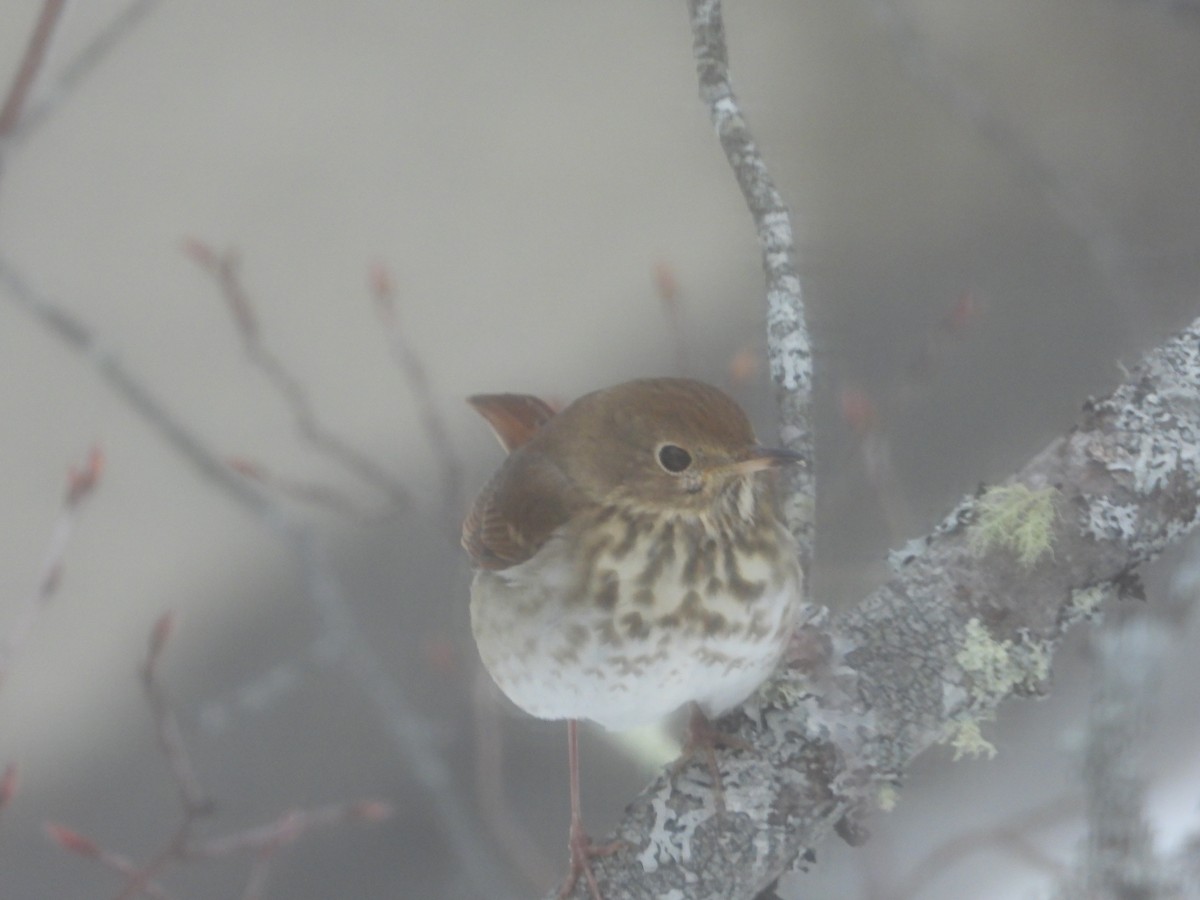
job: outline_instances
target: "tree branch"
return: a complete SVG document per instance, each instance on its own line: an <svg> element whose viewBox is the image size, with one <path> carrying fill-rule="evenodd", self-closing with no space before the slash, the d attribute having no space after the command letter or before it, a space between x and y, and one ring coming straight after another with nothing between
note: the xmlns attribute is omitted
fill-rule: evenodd
<svg viewBox="0 0 1200 900"><path fill-rule="evenodd" d="M789 468L784 504L787 522L800 543L802 568L808 573L813 553L815 496L812 418L812 352L805 321L800 278L795 265L795 248L789 213L743 116L730 79L720 0L688 0L700 93L754 221L761 247L767 292L768 362L777 389L781 416L781 438L786 447L803 455L808 465Z"/></svg>
<svg viewBox="0 0 1200 900"><path fill-rule="evenodd" d="M1137 583L1131 572L1183 536L1195 523L1200 482L1200 328L1200 319L1153 351L1108 398L1086 402L1080 424L1044 449L1011 481L1013 496L1041 497L1048 510L1041 552L1029 553L1030 536L997 529L997 495L965 498L933 533L892 555L892 579L855 609L801 630L798 657L727 723L758 752L724 756L721 764L727 814L718 816L710 786L679 777L675 789L661 776L632 803L615 834L630 849L592 864L606 897L751 898L788 868L812 863L817 845L834 829L853 843L862 837L858 820L868 809L889 804L908 764L929 746L950 741L961 752L989 750L978 729L1004 699L1043 693L1054 650L1069 624L1092 615L1100 599Z"/></svg>
<svg viewBox="0 0 1200 900"><path fill-rule="evenodd" d="M41 12L27 45L25 53L5 99L0 108L0 139L7 137L14 129L21 116L27 97L40 69L52 36L65 4L65 0L44 0Z"/></svg>

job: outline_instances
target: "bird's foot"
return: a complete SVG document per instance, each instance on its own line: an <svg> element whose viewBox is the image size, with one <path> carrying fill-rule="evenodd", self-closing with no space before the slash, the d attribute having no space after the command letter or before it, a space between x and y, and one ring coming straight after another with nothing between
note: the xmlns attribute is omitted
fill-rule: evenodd
<svg viewBox="0 0 1200 900"><path fill-rule="evenodd" d="M717 762L715 748L719 746L732 749L750 752L754 750L753 745L741 738L717 729L697 705L693 704L689 720L687 736L679 758L671 766L669 775L672 785L678 774L698 756L703 755L712 780L715 802L718 813L726 812L723 783Z"/></svg>
<svg viewBox="0 0 1200 900"><path fill-rule="evenodd" d="M593 858L613 855L624 847L625 842L619 840L600 845L594 844L583 829L581 821L572 821L569 834L570 866L567 877L558 895L558 900L564 900L571 895L581 877L587 885L591 900L603 900L590 862Z"/></svg>

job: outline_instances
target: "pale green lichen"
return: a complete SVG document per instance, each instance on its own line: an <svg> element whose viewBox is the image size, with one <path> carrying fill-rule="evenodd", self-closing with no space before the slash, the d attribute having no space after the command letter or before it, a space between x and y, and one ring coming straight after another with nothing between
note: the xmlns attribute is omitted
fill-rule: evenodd
<svg viewBox="0 0 1200 900"><path fill-rule="evenodd" d="M950 723L947 727L948 731L947 741L954 750L953 761L958 761L964 757L976 758L985 756L991 760L997 753L996 747L983 737L978 720L971 719L963 721Z"/></svg>
<svg viewBox="0 0 1200 900"><path fill-rule="evenodd" d="M1035 684L1047 678L1050 670L1050 653L1045 645L1031 642L1015 643L1009 640L995 640L979 619L973 618L967 622L963 644L954 659L971 679L971 689L976 699L994 702L1006 697L1017 686L1023 684Z"/></svg>
<svg viewBox="0 0 1200 900"><path fill-rule="evenodd" d="M1053 553L1053 526L1057 515L1056 506L1057 491L1052 487L1034 491L1021 483L989 488L978 500L976 506L977 519L971 528L969 539L972 550L980 555L994 549L1002 549L1013 553L1020 565L1029 569L1044 555Z"/></svg>
<svg viewBox="0 0 1200 900"><path fill-rule="evenodd" d="M899 799L899 790L893 785L889 784L885 784L879 787L877 798L877 804L879 809L885 812L889 812L893 810L897 804Z"/></svg>

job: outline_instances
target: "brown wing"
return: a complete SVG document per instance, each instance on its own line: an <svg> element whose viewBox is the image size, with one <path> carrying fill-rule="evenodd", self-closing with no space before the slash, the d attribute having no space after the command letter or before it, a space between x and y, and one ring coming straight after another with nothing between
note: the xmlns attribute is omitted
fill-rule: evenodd
<svg viewBox="0 0 1200 900"><path fill-rule="evenodd" d="M492 395L475 395L467 398L467 402L487 420L504 449L510 453L527 442L539 428L555 415L555 411L546 403L536 396L519 394L496 394Z"/></svg>
<svg viewBox="0 0 1200 900"><path fill-rule="evenodd" d="M478 497L463 524L462 543L476 566L493 570L502 570L526 561L538 551L552 534L586 503L585 498L555 463L539 452L519 451L511 456Z"/></svg>

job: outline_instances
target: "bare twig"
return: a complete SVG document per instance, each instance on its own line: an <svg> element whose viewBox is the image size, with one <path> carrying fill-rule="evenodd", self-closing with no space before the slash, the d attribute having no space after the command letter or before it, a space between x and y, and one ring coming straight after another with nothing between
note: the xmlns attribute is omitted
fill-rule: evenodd
<svg viewBox="0 0 1200 900"><path fill-rule="evenodd" d="M300 566L306 599L319 614L322 630L318 642L325 659L338 661L369 699L393 743L432 799L431 808L467 879L478 893L499 898L512 896L509 879L479 832L475 815L460 793L441 749L432 742L426 724L366 638L334 572L323 545L307 527L290 519L284 509L256 484L238 474L163 403L105 347L90 326L68 309L31 285L16 268L0 254L0 284L3 295L92 365L97 374L150 428L235 504L258 518L292 550Z"/></svg>
<svg viewBox="0 0 1200 900"><path fill-rule="evenodd" d="M143 895L156 900L174 900L173 896L161 885L152 879L145 877L145 871L127 857L105 849L90 838L74 830L56 823L47 823L44 828L48 838L66 851L87 859L93 859L106 868L120 876L128 883L140 880L138 896ZM123 889L121 896L126 897L131 896Z"/></svg>
<svg viewBox="0 0 1200 900"><path fill-rule="evenodd" d="M472 692L475 730L475 780L481 815L496 842L530 884L550 884L559 876L556 866L550 863L524 824L513 814L505 795L504 736L499 719L500 706L497 701L495 685L480 666L477 670Z"/></svg>
<svg viewBox="0 0 1200 900"><path fill-rule="evenodd" d="M0 109L0 141L12 134L20 118L29 92L38 74L53 33L65 4L65 0L44 0L41 11L7 95Z"/></svg>
<svg viewBox="0 0 1200 900"><path fill-rule="evenodd" d="M36 623L56 593L61 581L65 553L83 505L95 488L103 471L104 457L98 446L93 446L82 468L69 470L65 497L45 549L37 586L26 598L13 625L6 636L0 639L0 687L4 683L14 658L28 640Z"/></svg>
<svg viewBox="0 0 1200 900"><path fill-rule="evenodd" d="M462 464L430 386L424 362L400 323L393 280L383 265L376 265L372 271L370 281L378 313L385 326L393 357L403 376L417 406L423 432L434 454L442 483L442 522L452 523L455 544L458 539L459 523L463 510L462 487Z"/></svg>
<svg viewBox="0 0 1200 900"><path fill-rule="evenodd" d="M946 106L952 113L1014 161L1059 217L1083 241L1096 269L1107 283L1114 301L1125 308L1127 322L1135 328L1145 319L1141 309L1133 306L1140 295L1138 281L1126 244L1118 230L1096 205L1068 166L1056 165L1042 153L1002 114L986 95L972 87L955 62L951 60L915 27L910 16L896 0L869 0L880 20L886 25L903 64L913 80Z"/></svg>
<svg viewBox="0 0 1200 900"><path fill-rule="evenodd" d="M18 790L18 767L16 763L8 763L0 774L0 813L11 803Z"/></svg>
<svg viewBox="0 0 1200 900"><path fill-rule="evenodd" d="M186 849L186 858L196 860L221 858L240 853L263 855L273 854L315 830L333 827L356 821L372 824L384 821L392 816L393 810L389 804L375 800L333 804L305 810L301 809L287 811L272 822L219 837L195 842Z"/></svg>
<svg viewBox="0 0 1200 900"><path fill-rule="evenodd" d="M230 466L240 474L261 484L277 494L298 502L333 512L338 515L361 524L368 524L379 520L379 515L368 510L344 492L330 486L309 481L289 478L274 473L258 462L236 457L228 460Z"/></svg>
<svg viewBox="0 0 1200 900"><path fill-rule="evenodd" d="M97 67L121 41L133 33L135 27L158 4L160 0L132 0L92 38L90 42L63 68L62 72L39 92L40 99L24 108L24 112L14 125L9 137L15 141L27 139Z"/></svg>
<svg viewBox="0 0 1200 900"><path fill-rule="evenodd" d="M779 395L782 443L802 455L808 464L791 468L783 507L789 525L799 542L801 563L806 573L811 567L814 536L815 489L813 459L812 402L813 380L811 345L806 327L800 278L795 265L795 247L789 213L743 116L731 83L720 0L688 0L700 92L753 219L762 251L762 260L766 281L768 362Z"/></svg>
<svg viewBox="0 0 1200 900"><path fill-rule="evenodd" d="M307 389L301 380L265 344L253 304L240 278L238 256L233 250L219 253L200 241L190 240L184 245L187 254L217 285L240 335L248 358L264 375L290 408L299 434L317 450L368 484L383 491L398 508L408 508L413 500L407 488L380 465L325 425L316 414Z"/></svg>
<svg viewBox="0 0 1200 900"><path fill-rule="evenodd" d="M680 286L674 270L666 261L660 261L654 266L653 273L654 286L666 318L673 349L674 363L673 370L676 375L687 376L690 371L686 322L683 312L683 305Z"/></svg>
<svg viewBox="0 0 1200 900"><path fill-rule="evenodd" d="M141 670L141 677L154 722L159 746L167 760L186 818L206 815L212 811L213 804L200 782L199 777L186 750L176 716L158 676L158 665L163 649L174 628L174 615L168 611L157 620L152 630L147 655Z"/></svg>
<svg viewBox="0 0 1200 900"><path fill-rule="evenodd" d="M182 822L164 845L147 863L139 865L122 855L106 850L96 841L62 825L48 824L46 830L51 839L68 851L95 860L125 878L117 900L132 900L143 895L164 900L170 896L157 880L169 868L180 863L220 859L248 853L256 858L244 896L258 897L265 882L267 862L282 849L315 829L332 827L354 820L377 823L391 816L391 805L375 800L335 804L308 810L292 810L263 826L241 830L216 838L193 838L197 822L214 808L187 753L177 719L157 675L162 654L173 629L174 616L167 612L154 623L141 676L153 717L159 745L167 760L182 808Z"/></svg>

